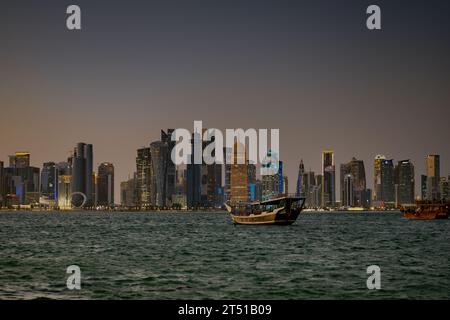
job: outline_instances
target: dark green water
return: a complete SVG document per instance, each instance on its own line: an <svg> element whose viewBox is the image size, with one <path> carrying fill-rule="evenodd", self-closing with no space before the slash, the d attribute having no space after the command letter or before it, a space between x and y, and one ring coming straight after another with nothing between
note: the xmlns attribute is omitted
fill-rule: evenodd
<svg viewBox="0 0 450 320"><path fill-rule="evenodd" d="M410 221L403 218L400 213L304 213L293 226L233 226L225 213L16 213L0 213L0 299L64 298L91 299L303 299L387 299L395 298L428 299L450 299L450 221ZM73 291L66 289L66 267L74 264L80 266L82 275L81 291ZM381 290L368 290L366 286L366 268L370 265L379 265L381 269Z"/></svg>

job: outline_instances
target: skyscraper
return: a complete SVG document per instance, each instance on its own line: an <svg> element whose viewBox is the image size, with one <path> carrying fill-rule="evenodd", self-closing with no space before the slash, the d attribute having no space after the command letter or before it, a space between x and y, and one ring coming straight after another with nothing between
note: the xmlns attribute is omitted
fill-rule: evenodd
<svg viewBox="0 0 450 320"><path fill-rule="evenodd" d="M353 195L355 189L354 186L354 179L352 174L346 174L343 178L343 182L342 199L341 199L343 207L353 207L354 205L354 198L355 200L354 193Z"/></svg>
<svg viewBox="0 0 450 320"><path fill-rule="evenodd" d="M173 203L172 199L172 195L175 194L176 178L176 168L175 164L172 160L171 154L173 149L175 146L176 142L172 140L172 135L175 129L167 129L167 133L161 129L161 141L167 145L166 166L167 167L166 172L165 184L166 183L165 189L166 205L169 205Z"/></svg>
<svg viewBox="0 0 450 320"><path fill-rule="evenodd" d="M56 199L57 199L57 206L62 210L66 210L72 208L72 191L71 187L72 183L72 163L73 159L69 158L70 161L65 162L61 162L56 165L57 171L57 178L58 183Z"/></svg>
<svg viewBox="0 0 450 320"><path fill-rule="evenodd" d="M346 175L350 174L352 177L352 183L353 189L351 193L353 195L353 199L351 200L352 206L362 206L363 202L363 198L366 193L366 180L364 162L353 157L350 162L341 164L340 169L340 175L341 197L341 201L343 202L345 197L344 194L344 179Z"/></svg>
<svg viewBox="0 0 450 320"><path fill-rule="evenodd" d="M41 173L41 196L49 200L57 200L58 175L56 164L53 162L45 162L43 166Z"/></svg>
<svg viewBox="0 0 450 320"><path fill-rule="evenodd" d="M202 206L202 164L195 164L194 153L195 153L194 146L198 144L202 145L202 138L200 133L192 133L191 145L192 147L191 151L190 160L187 166L187 206L190 208L196 208Z"/></svg>
<svg viewBox="0 0 450 320"><path fill-rule="evenodd" d="M97 205L104 207L114 207L114 164L107 162L105 162L100 164L98 168L97 183L97 193L96 191L97 199Z"/></svg>
<svg viewBox="0 0 450 320"><path fill-rule="evenodd" d="M233 163L231 166L231 175L230 179L231 181L230 200L232 204L244 203L248 201L248 175L246 154L245 150L241 151L240 149L244 149L243 147L239 148L238 142L235 142L233 150Z"/></svg>
<svg viewBox="0 0 450 320"><path fill-rule="evenodd" d="M152 205L152 201L151 196L153 192L153 187L151 183L151 178L153 169L152 165L152 161L150 152L150 148L143 147L137 150L136 165L136 177L137 199L137 205L142 208L150 207Z"/></svg>
<svg viewBox="0 0 450 320"><path fill-rule="evenodd" d="M151 178L151 183L154 187L154 194L152 203L157 207L161 208L166 207L167 203L166 192L167 185L166 181L167 177L168 161L168 144L161 141L155 141L150 144L150 150L153 168Z"/></svg>
<svg viewBox="0 0 450 320"><path fill-rule="evenodd" d="M386 159L387 158L383 155L376 155L374 161L374 192L373 196L375 201L380 201L382 200L381 193L382 193L381 188L382 188L381 183L381 169L382 161Z"/></svg>
<svg viewBox="0 0 450 320"><path fill-rule="evenodd" d="M136 185L136 173L134 173L133 178L128 179L127 181L121 182L120 187L121 205L122 207L131 208L136 207L137 198Z"/></svg>
<svg viewBox="0 0 450 320"><path fill-rule="evenodd" d="M303 190L304 183L303 181L305 172L304 167L303 160L301 159L300 161L298 173L296 189L296 196L305 196L306 194L304 188Z"/></svg>
<svg viewBox="0 0 450 320"><path fill-rule="evenodd" d="M92 144L78 143L74 150L72 168L72 184L71 188L73 193L77 192L85 195L86 199L83 207L90 207L94 206L94 196L93 161L93 148ZM72 198L73 203L76 207L83 205L84 197L79 194L75 194Z"/></svg>
<svg viewBox="0 0 450 320"><path fill-rule="evenodd" d="M414 203L415 193L415 187L414 166L410 160L403 160L398 162L395 171L397 186L396 200L397 206Z"/></svg>
<svg viewBox="0 0 450 320"><path fill-rule="evenodd" d="M322 175L323 173L322 180L322 207L334 207L336 199L335 194L335 167L334 154L333 150L324 150L322 153Z"/></svg>
<svg viewBox="0 0 450 320"><path fill-rule="evenodd" d="M441 200L440 191L440 155L428 155L426 160L427 176L427 200Z"/></svg>
<svg viewBox="0 0 450 320"><path fill-rule="evenodd" d="M256 165L247 161L247 175L248 185L249 201L256 201Z"/></svg>
<svg viewBox="0 0 450 320"><path fill-rule="evenodd" d="M283 165L282 161L279 161L275 153L270 149L264 162L261 166L262 184L262 200L268 200L279 196L283 191Z"/></svg>
<svg viewBox="0 0 450 320"><path fill-rule="evenodd" d="M392 159L387 160L385 159L381 161L381 196L379 200L383 202L385 207L393 207L395 200L395 183L394 166Z"/></svg>

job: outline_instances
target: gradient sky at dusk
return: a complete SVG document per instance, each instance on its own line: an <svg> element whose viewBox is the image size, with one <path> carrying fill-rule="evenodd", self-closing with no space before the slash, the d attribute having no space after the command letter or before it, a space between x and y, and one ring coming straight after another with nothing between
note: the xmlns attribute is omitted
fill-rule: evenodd
<svg viewBox="0 0 450 320"><path fill-rule="evenodd" d="M320 171L321 149L335 149L337 172L340 164L354 156L365 161L368 187L373 188L373 158L378 153L396 160L411 159L416 167L416 186L425 170L425 155L432 153L441 154L441 175L450 175L450 1L423 1L192 1L6 1L0 3L0 159L7 165L7 156L21 149L32 152L32 164L41 167L44 161L65 161L76 143L81 141L94 144L94 163L112 161L116 168L116 202L119 202L119 184L135 171L136 149L159 138L160 129L184 127L193 130L193 120L203 120L204 127L229 128L280 128L281 153L289 178L290 192L294 191L299 159L303 158L306 169ZM66 30L66 6L77 3L82 9L82 31ZM377 3L382 9L382 31L366 30L366 7Z"/></svg>

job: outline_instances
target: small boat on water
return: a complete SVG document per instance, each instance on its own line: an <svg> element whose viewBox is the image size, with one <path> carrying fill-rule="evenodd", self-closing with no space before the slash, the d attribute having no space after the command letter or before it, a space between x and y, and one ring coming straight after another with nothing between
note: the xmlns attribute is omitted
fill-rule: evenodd
<svg viewBox="0 0 450 320"><path fill-rule="evenodd" d="M448 218L450 211L450 203L448 202L417 201L415 205L405 205L400 208L405 218L409 219L420 220L425 220L444 219Z"/></svg>
<svg viewBox="0 0 450 320"><path fill-rule="evenodd" d="M305 202L305 197L287 196L280 197L268 200L255 202L248 204L239 204L235 205L225 204L227 210L230 214L234 224L259 225L290 225L294 223L302 210Z"/></svg>

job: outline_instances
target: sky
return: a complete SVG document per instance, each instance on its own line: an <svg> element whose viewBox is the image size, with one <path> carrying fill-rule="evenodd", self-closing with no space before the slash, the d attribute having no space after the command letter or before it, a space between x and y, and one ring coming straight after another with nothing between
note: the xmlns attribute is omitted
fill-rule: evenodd
<svg viewBox="0 0 450 320"><path fill-rule="evenodd" d="M337 179L340 164L356 157L365 161L368 187L373 187L373 157L379 153L395 160L411 159L416 166L416 194L421 174L425 173L426 154L441 154L441 176L450 175L450 25L448 21L450 2L445 0L423 1L281 1L252 0L232 1L171 0L157 1L57 1L5 0L0 3L0 160L8 163L8 155L20 150L30 151L32 164L40 167L47 161L65 161L77 142L93 143L94 147L94 165L108 160L115 165L115 198L119 203L119 184L135 171L136 150L159 138L161 129L186 128L192 131L194 120L202 120L204 127L224 129L231 128L280 129L280 152L289 180L290 191L294 193L299 161L303 159L307 170L321 171L321 150L332 148L335 152ZM80 5L82 15L82 31L69 31L66 27L66 7L72 4ZM381 7L382 30L371 31L366 28L366 9L371 3Z"/></svg>

